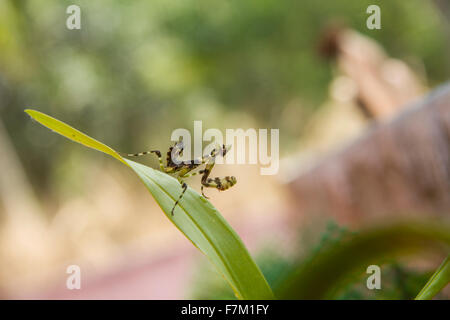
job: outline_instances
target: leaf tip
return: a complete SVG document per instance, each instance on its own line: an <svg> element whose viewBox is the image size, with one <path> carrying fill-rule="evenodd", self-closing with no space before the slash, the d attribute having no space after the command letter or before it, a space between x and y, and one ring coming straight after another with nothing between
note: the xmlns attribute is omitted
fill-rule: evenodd
<svg viewBox="0 0 450 320"><path fill-rule="evenodd" d="M28 114L31 118L34 118L34 114L38 111L28 108L27 108L23 110L25 111L24 112Z"/></svg>

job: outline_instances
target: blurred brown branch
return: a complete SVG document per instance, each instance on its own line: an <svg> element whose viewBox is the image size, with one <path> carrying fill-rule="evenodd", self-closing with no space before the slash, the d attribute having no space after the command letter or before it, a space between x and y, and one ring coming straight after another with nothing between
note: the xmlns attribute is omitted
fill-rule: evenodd
<svg viewBox="0 0 450 320"><path fill-rule="evenodd" d="M420 80L406 63L398 59L394 59L388 56L381 45L374 40L351 29L344 28L340 26L331 25L325 31L320 44L320 53L327 58L335 58L339 71L354 81L357 90L356 101L361 109L369 118L378 119L385 119L395 114L406 104L423 94L424 88Z"/></svg>
<svg viewBox="0 0 450 320"><path fill-rule="evenodd" d="M392 121L376 125L364 136L347 148L325 159L313 169L297 177L290 185L302 213L330 213L343 220L352 221L366 221L371 218L392 217L393 213L406 213L410 217L417 213L422 214L426 212L436 217L449 215L450 206L450 83L441 87L408 108Z"/></svg>

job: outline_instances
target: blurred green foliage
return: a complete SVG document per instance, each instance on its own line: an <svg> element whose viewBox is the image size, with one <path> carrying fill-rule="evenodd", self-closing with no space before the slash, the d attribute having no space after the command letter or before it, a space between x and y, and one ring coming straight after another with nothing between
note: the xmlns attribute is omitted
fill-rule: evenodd
<svg viewBox="0 0 450 320"><path fill-rule="evenodd" d="M355 233L330 220L325 226L317 226L312 230L310 225L300 228L298 242L299 254L287 255L271 247L262 248L255 259L264 275L278 298L287 299L389 299L413 299L426 283L433 271L410 266L411 258L419 253L424 257L433 252L441 254L447 252L450 239L448 235L448 227L441 229L431 223L388 225ZM195 299L233 299L232 291L226 286L225 280L204 263L195 270L190 295ZM366 285L366 281L369 276L365 271L370 264L380 265L382 272L380 290L369 290ZM436 298L446 298L441 291ZM345 250L348 251L343 260ZM344 268L339 267L343 264Z"/></svg>
<svg viewBox="0 0 450 320"><path fill-rule="evenodd" d="M191 128L193 119L203 120L207 127L229 128L254 126L280 128L282 144L294 140L301 134L302 126L307 118L327 96L327 88L334 68L317 55L317 46L323 28L332 21L339 21L379 41L391 55L413 63L424 64L431 86L448 78L450 65L446 30L448 26L432 2L419 0L393 0L379 2L382 9L382 30L371 31L366 29L366 7L374 1L364 0L323 1L257 0L242 1L192 0L118 1L0 0L0 115L34 184L42 192L49 192L53 175L66 176L63 180L73 188L72 178L78 174L76 170L65 170L64 165L84 161L76 149L28 122L22 111L28 106L61 118L70 120L70 124L123 151L135 152L149 147L166 148L170 134L177 127ZM68 30L65 26L66 8L71 4L81 5L82 30ZM288 120L282 111L293 105L298 117L297 121Z"/></svg>

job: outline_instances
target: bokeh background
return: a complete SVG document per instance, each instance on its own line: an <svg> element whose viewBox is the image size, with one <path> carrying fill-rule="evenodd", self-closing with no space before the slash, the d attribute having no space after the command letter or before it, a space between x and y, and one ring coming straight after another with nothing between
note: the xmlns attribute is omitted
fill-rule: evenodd
<svg viewBox="0 0 450 320"><path fill-rule="evenodd" d="M371 224L397 219L397 208L412 211L437 211L425 216L436 221L448 221L449 206L440 204L438 200L397 201L395 207L359 206L358 212L346 205L319 207L310 204L321 199L302 196L305 188L317 195L326 190L312 189L307 184L319 174L310 168L333 159L328 158L379 125L388 122L429 91L448 80L450 73L450 10L448 1L399 0L381 1L352 0L293 1L283 0L216 1L212 0L98 1L0 0L0 217L0 298L134 298L159 299L232 297L223 280L168 220L134 174L116 161L63 139L30 120L22 110L32 108L54 116L120 151L139 152L150 148L164 150L169 147L171 132L178 127L193 129L193 120L202 120L204 128L280 128L280 173L274 176L261 176L257 165L220 166L216 170L218 175L235 175L239 183L227 192L208 191L212 202L239 233L271 282L285 273L293 258L317 249L322 238L333 237L337 230L358 230ZM376 295L363 288L351 288L341 294L341 298L409 298L416 293L444 255L437 255L413 262L396 261L386 266L386 280L392 288ZM82 272L82 291L65 289L66 267L73 264L80 265ZM71 3L81 6L81 30L68 30L66 9ZM366 7L377 3L381 9L381 30L368 30ZM149 156L139 161L156 168L157 160ZM190 179L190 185L199 190L198 179ZM392 194L401 198L408 186ZM369 179L359 183L370 188L373 182ZM447 185L439 190L449 195ZM369 193L377 197L377 186ZM383 202L379 196L374 202Z"/></svg>

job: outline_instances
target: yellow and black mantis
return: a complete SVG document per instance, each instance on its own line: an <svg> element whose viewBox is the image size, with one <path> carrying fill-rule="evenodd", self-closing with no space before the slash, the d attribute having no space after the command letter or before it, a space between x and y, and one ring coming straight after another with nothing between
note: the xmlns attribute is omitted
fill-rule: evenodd
<svg viewBox="0 0 450 320"><path fill-rule="evenodd" d="M182 138L180 140L170 147L167 153L166 165L164 165L161 152L157 150L146 151L133 154L125 154L129 157L136 157L146 155L152 153L156 154L159 160L159 165L162 172L169 174L173 174L179 181L182 187L182 192L172 208L171 213L173 216L175 208L182 198L187 189L187 185L183 179L200 174L202 175L201 182L202 185L201 190L202 195L206 198L203 189L205 187L215 188L221 191L227 190L238 182L234 176L227 176L223 178L216 177L214 178L208 178L215 164L215 160L218 155L220 155L224 157L231 147L223 145L215 148L208 155L204 155L201 159L185 161L180 161L176 163L172 160L183 154L184 146ZM205 168L196 172L190 172L204 164Z"/></svg>

